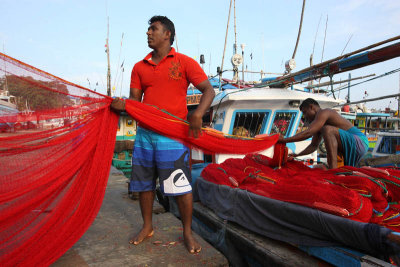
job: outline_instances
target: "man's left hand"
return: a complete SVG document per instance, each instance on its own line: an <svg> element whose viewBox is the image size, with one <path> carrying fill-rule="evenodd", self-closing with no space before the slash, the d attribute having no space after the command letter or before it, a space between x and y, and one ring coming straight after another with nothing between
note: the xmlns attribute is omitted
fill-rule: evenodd
<svg viewBox="0 0 400 267"><path fill-rule="evenodd" d="M113 99L113 100L110 106L114 111L119 113L120 112L125 111L125 102L124 100L117 97L118 98Z"/></svg>
<svg viewBox="0 0 400 267"><path fill-rule="evenodd" d="M284 139L286 138L281 134L279 134L279 137L277 142L280 143L285 143Z"/></svg>
<svg viewBox="0 0 400 267"><path fill-rule="evenodd" d="M202 121L202 117L197 115L198 114L194 113L188 118L189 126L189 130L188 134L190 138L191 137L198 138L201 134Z"/></svg>

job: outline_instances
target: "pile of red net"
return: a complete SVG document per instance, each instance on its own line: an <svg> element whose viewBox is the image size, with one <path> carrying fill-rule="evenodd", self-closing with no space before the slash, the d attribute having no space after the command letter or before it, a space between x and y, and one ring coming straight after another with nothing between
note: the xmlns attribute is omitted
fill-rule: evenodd
<svg viewBox="0 0 400 267"><path fill-rule="evenodd" d="M297 161L288 161L283 168L276 168L275 160L259 154L249 154L243 159L228 159L224 163L208 165L200 175L207 180L219 184L240 188L273 199L299 204L351 219L363 222L370 222L382 225L395 231L400 231L400 171L392 168L372 168L368 167L358 168L345 166L340 168L327 171L320 169L312 169Z"/></svg>

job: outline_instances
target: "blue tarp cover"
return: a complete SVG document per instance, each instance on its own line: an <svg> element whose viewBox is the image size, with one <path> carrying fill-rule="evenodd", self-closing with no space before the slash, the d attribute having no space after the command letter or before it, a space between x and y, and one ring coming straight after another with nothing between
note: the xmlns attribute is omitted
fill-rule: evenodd
<svg viewBox="0 0 400 267"><path fill-rule="evenodd" d="M223 185L218 185L207 181L200 177L196 179L194 189L194 199L201 201L201 203L213 210L219 217L226 220L235 222L244 227L254 232L274 239L305 246L347 246L379 258L383 258L389 255L394 255L400 253L400 247L391 242L387 241L386 236L393 231L389 229L375 224L363 223L355 221L307 207L295 204L267 198L238 188L233 188Z"/></svg>

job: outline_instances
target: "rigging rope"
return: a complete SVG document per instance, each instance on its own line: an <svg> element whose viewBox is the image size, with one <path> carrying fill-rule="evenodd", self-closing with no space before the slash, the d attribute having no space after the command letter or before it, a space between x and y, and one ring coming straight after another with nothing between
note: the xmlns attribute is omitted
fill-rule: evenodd
<svg viewBox="0 0 400 267"><path fill-rule="evenodd" d="M334 92L340 91L349 88L347 87L351 87L359 85L370 81L384 77L398 72L400 71L400 68L398 68L393 70L382 74L374 77L367 80L362 81L354 84L344 86L334 90ZM329 95L333 93L328 94Z"/></svg>

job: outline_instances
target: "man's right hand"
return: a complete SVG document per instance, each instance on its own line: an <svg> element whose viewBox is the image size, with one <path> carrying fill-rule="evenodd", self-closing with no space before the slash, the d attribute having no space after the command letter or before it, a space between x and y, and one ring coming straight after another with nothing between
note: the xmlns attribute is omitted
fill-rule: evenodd
<svg viewBox="0 0 400 267"><path fill-rule="evenodd" d="M285 141L285 137L281 134L279 132L279 137L277 142L280 143L287 143Z"/></svg>
<svg viewBox="0 0 400 267"><path fill-rule="evenodd" d="M297 158L297 154L293 153L289 153L291 154L288 154L288 161L293 161L296 156Z"/></svg>
<svg viewBox="0 0 400 267"><path fill-rule="evenodd" d="M114 98L110 106L114 111L119 112L125 111L125 101L119 98Z"/></svg>
<svg viewBox="0 0 400 267"><path fill-rule="evenodd" d="M188 136L190 137L197 138L201 135L202 117L196 114L196 112L194 112L188 119L189 125L189 129Z"/></svg>

